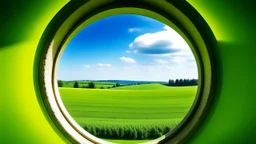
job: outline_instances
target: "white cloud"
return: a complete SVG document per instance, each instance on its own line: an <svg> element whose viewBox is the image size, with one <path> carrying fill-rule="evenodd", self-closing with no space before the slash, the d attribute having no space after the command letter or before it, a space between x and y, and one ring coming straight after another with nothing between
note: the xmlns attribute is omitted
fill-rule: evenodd
<svg viewBox="0 0 256 144"><path fill-rule="evenodd" d="M168 64L168 61L167 60L159 59L155 59L154 62L156 62L158 64Z"/></svg>
<svg viewBox="0 0 256 144"><path fill-rule="evenodd" d="M128 57L120 57L120 60L127 63L135 63L137 62L133 59Z"/></svg>
<svg viewBox="0 0 256 144"><path fill-rule="evenodd" d="M187 58L181 57L174 57L169 60L173 63L186 63L187 62Z"/></svg>
<svg viewBox="0 0 256 144"><path fill-rule="evenodd" d="M140 32L142 30L139 28L130 28L127 30L131 33L136 32Z"/></svg>
<svg viewBox="0 0 256 144"><path fill-rule="evenodd" d="M174 30L173 29L166 25L164 26L164 30L170 31Z"/></svg>
<svg viewBox="0 0 256 144"><path fill-rule="evenodd" d="M129 45L130 48L137 51L138 53L151 54L158 54L156 55L163 54L167 54L174 53L185 50L190 50L188 45L184 39L175 31L169 27L165 25L164 30L158 32L152 33L147 33L139 36L131 43Z"/></svg>
<svg viewBox="0 0 256 144"><path fill-rule="evenodd" d="M168 55L172 57L173 56L186 57L190 57L194 58L192 51L190 49L186 51L182 51Z"/></svg>
<svg viewBox="0 0 256 144"><path fill-rule="evenodd" d="M130 51L124 51L128 54L130 54L132 52Z"/></svg>
<svg viewBox="0 0 256 144"><path fill-rule="evenodd" d="M89 65L83 65L87 68L91 68L91 66Z"/></svg>
<svg viewBox="0 0 256 144"><path fill-rule="evenodd" d="M193 53L190 51L182 51L184 52L180 52L169 55L170 59L171 62L178 63L196 63Z"/></svg>
<svg viewBox="0 0 256 144"><path fill-rule="evenodd" d="M165 64L180 64L184 65L191 64L195 65L196 63L196 61L193 54L190 50L186 50L188 51L182 51L174 53L158 55L156 54L149 55L154 57L159 59L155 59L154 62L156 62L156 63L164 65Z"/></svg>
<svg viewBox="0 0 256 144"><path fill-rule="evenodd" d="M175 70L174 67L170 66L165 66L163 67L169 70Z"/></svg>
<svg viewBox="0 0 256 144"><path fill-rule="evenodd" d="M106 64L98 63L97 66L104 67L111 67L111 64Z"/></svg>

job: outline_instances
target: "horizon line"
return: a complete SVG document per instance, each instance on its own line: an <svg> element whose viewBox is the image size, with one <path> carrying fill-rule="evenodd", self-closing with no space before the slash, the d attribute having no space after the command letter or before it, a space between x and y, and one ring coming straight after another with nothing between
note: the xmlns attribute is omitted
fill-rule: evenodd
<svg viewBox="0 0 256 144"><path fill-rule="evenodd" d="M67 81L83 81L81 80L88 81L141 81L150 82L148 81L152 82L156 81L154 82L168 82L169 80L173 80L180 79L178 80L183 79L190 79L188 80L194 79L198 80L198 78L173 78L175 79L161 80L132 80L118 79L97 79L99 80L93 79L81 79L77 80L79 79L73 80L75 79L69 80L64 80L58 79L56 80Z"/></svg>

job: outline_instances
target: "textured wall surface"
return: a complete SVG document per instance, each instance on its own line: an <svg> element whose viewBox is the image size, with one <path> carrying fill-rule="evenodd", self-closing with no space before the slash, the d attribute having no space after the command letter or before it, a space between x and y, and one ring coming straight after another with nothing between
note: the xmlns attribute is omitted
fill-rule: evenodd
<svg viewBox="0 0 256 144"><path fill-rule="evenodd" d="M256 107L255 87L256 75L255 77L256 65L256 57L255 35L256 31L255 27L256 23L255 15L256 11L253 7L253 2L248 0L225 1L217 0L203 1L205 0L188 0L201 14L205 19L213 31L218 41L219 47L217 52L218 70L219 75L218 78L218 83L219 87L214 104L205 122L199 130L195 134L191 142L197 144L236 143L242 144L243 143L256 143L256 115L255 111Z"/></svg>
<svg viewBox="0 0 256 144"><path fill-rule="evenodd" d="M1 10L0 19L0 59L1 62L0 67L0 104L1 108L0 125L0 143L5 144L23 143L26 144L48 144L52 143L59 144L67 142L67 141L58 131L53 125L43 110L41 109L40 104L34 89L33 72L34 58L37 46L41 36L47 25L58 11L69 1L65 0L57 0L53 1L45 0L32 1L28 0L11 0L1 4L0 12Z"/></svg>

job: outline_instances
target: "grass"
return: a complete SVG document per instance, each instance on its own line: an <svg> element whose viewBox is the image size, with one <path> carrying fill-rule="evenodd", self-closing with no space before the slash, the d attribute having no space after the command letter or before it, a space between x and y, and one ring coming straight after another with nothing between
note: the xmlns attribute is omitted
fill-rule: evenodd
<svg viewBox="0 0 256 144"><path fill-rule="evenodd" d="M164 134L175 127L184 117L189 110L195 98L197 88L196 86L188 87L169 87L158 84L144 84L142 85L138 85L126 86L109 89L87 89L59 88L60 93L64 104L71 115L82 127L91 133L99 137L107 139L114 139L118 138L129 139L154 139Z"/></svg>
<svg viewBox="0 0 256 144"><path fill-rule="evenodd" d="M115 143L120 144L140 144L141 143L151 141L149 140L116 140L104 139L104 140Z"/></svg>
<svg viewBox="0 0 256 144"><path fill-rule="evenodd" d="M171 88L160 84L155 83L157 84L148 84L134 85L127 86L117 87L113 89L122 90L153 90L160 89L164 89L166 90L167 88Z"/></svg>

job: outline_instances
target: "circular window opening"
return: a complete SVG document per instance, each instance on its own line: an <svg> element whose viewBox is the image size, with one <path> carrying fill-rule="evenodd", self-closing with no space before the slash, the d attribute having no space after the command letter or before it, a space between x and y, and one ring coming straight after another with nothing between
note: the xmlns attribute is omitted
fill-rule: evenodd
<svg viewBox="0 0 256 144"><path fill-rule="evenodd" d="M129 119L118 123L120 125L130 127L128 133L133 136L133 143L135 139L135 132L140 143L185 143L204 119L213 99L216 77L214 59L214 50L217 42L208 25L196 10L185 1L146 1L140 0L136 1L70 1L54 18L48 26L41 39L36 53L34 69L35 88L40 96L39 102L43 104L42 109L50 116L51 120L63 135L73 143L119 143L132 142L126 139L122 141L114 140L122 134L112 130L105 131L112 138L102 136L99 129L91 127L98 125L105 127L110 126L116 129L117 120ZM141 18L158 23L150 26L150 22L142 23L147 29L134 25L129 25L135 21L127 21L122 25L117 24L124 21L116 20L109 32L104 32L107 25L102 26L97 30L103 30L97 33L91 28L101 21L118 18L122 13L132 17L136 15ZM146 132L140 132L151 127L148 119L157 118L166 120L166 122L153 119L152 125L156 125L154 136L149 138L149 132L145 141L140 141ZM186 41L187 52L176 47L180 43L176 41L172 43L171 31L177 34L176 38L182 36L181 41ZM176 111L183 113L173 125L165 127L171 123L170 117L175 115L171 110ZM181 67L185 62L188 66L183 67L177 76L173 72L173 65L166 65L170 63ZM152 101L156 96L178 98L174 101L157 99ZM87 41L80 36L86 30L92 30L91 35L87 36ZM149 122L141 124L141 129L136 126L135 113L139 122L142 119ZM92 41L96 36L103 36L110 35L112 36ZM88 42L92 44L81 48L82 42ZM105 73L107 69L117 68L109 74ZM187 86L187 83L198 83L198 86ZM83 50L75 57L71 58L76 52ZM95 119L101 118L105 120L101 123ZM113 116L113 112L118 113L119 118ZM133 85L123 83L129 80ZM126 28L126 31L119 32L121 28ZM131 75L132 70L138 71L133 75ZM134 115L130 121L129 113ZM81 97L73 103L75 97ZM121 109L130 106L130 110ZM177 97L176 93L185 94ZM77 67L83 68L81 71L75 68ZM86 75L80 75L83 70ZM168 112L165 116L160 113ZM117 47L124 43L124 47ZM164 126L166 130L159 130ZM80 43L71 45L80 40ZM88 87L97 87L92 90ZM185 98L187 93L192 94ZM107 122L106 118L113 119ZM162 34L167 33L168 38ZM167 108L160 111L163 106ZM95 95L96 90L100 95ZM179 99L184 96L184 101ZM168 91L160 93L164 89ZM188 108L180 108L186 105ZM135 65L133 69L128 68ZM116 38L111 39L115 34ZM156 34L161 35L156 38ZM160 43L155 42L160 39ZM153 50L151 46L156 46ZM169 75L165 76L169 70ZM120 94L123 90L125 94ZM155 112L155 116L150 115ZM108 102L117 102L112 104ZM148 16L143 17L138 15Z"/></svg>
<svg viewBox="0 0 256 144"><path fill-rule="evenodd" d="M126 14L122 14L101 19L87 26L71 39L61 56L59 61L57 73L58 84L60 96L65 107L74 120L85 130L95 136L110 142L119 143L141 143L150 141L161 137L172 131L186 116L193 104L197 93L198 73L196 61L191 50L185 40L174 30L170 27L158 21L148 17L138 15Z"/></svg>

